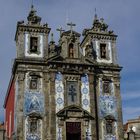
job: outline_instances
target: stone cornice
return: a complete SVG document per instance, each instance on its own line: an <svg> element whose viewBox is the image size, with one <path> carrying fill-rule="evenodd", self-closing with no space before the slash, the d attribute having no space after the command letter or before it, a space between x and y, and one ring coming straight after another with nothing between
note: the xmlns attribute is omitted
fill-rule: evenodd
<svg viewBox="0 0 140 140"><path fill-rule="evenodd" d="M36 25L32 26L34 25L30 25L26 24L28 25L22 24L17 24L17 28L15 36L15 42L17 40L18 32L28 32L41 33L49 34L49 33L51 29L52 28L48 28L48 26L44 25Z"/></svg>
<svg viewBox="0 0 140 140"><path fill-rule="evenodd" d="M117 65L111 64L103 64L95 63L91 64L87 63L77 63L71 62L73 63L61 61L48 61L41 59L36 60L24 59L25 60L21 59L15 59L13 66L12 72L13 76L17 71L17 67L18 69L19 64L26 65L34 65L41 66L45 67L42 69L45 71L62 71L64 73L71 73L75 74L80 73L78 74L87 73L92 73L90 74L98 73L102 73L104 71L111 71L111 72L113 71L120 72L122 68L121 66L120 68L120 66L116 64ZM24 71L24 69L19 68L19 70ZM26 71L26 68L25 69Z"/></svg>
<svg viewBox="0 0 140 140"><path fill-rule="evenodd" d="M93 35L90 37L97 39L101 39L110 40L114 40L112 41L116 40L117 36L117 35L106 34L104 33L92 32L94 33L90 32L88 33Z"/></svg>
<svg viewBox="0 0 140 140"><path fill-rule="evenodd" d="M105 40L116 41L117 37L117 35L100 32L96 32L90 31L86 34L85 35L85 36L83 40L82 41L80 46L84 43L88 36L89 37L92 39L95 39L100 40L101 39Z"/></svg>

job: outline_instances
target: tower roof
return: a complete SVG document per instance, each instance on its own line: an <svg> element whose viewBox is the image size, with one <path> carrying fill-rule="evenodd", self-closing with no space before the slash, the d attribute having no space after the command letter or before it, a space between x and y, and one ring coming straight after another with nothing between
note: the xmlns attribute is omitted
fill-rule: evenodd
<svg viewBox="0 0 140 140"><path fill-rule="evenodd" d="M28 22L28 24L40 24L41 20L41 17L37 16L36 12L37 12L34 8L33 4L31 7L31 9L27 18Z"/></svg>
<svg viewBox="0 0 140 140"><path fill-rule="evenodd" d="M95 17L93 23L93 29L103 31L107 31L108 29L108 25L105 23L103 18L102 18L99 20L97 16L97 14L95 14Z"/></svg>
<svg viewBox="0 0 140 140"><path fill-rule="evenodd" d="M114 31L109 29L107 24L105 22L103 18L101 18L99 19L97 15L98 14L95 14L93 22L93 24L92 28L84 29L82 34L85 36L85 35L90 34L98 34L102 35L109 36L117 37L117 35L115 35Z"/></svg>

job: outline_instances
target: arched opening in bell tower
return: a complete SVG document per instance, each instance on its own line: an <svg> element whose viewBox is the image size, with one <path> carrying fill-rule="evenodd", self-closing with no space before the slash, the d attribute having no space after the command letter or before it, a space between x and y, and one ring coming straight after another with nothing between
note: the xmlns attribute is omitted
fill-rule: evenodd
<svg viewBox="0 0 140 140"><path fill-rule="evenodd" d="M69 49L68 53L70 58L74 58L74 47L73 43L70 43L69 45Z"/></svg>

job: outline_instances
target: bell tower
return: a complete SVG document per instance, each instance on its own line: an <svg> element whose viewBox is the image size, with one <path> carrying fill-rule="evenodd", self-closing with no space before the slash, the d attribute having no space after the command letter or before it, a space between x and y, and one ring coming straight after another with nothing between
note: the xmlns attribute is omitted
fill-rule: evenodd
<svg viewBox="0 0 140 140"><path fill-rule="evenodd" d="M69 26L70 26L70 30L66 31L63 31L63 32L60 37L61 54L62 57L68 59L78 59L80 56L80 34L74 31L73 32L73 27L77 25L75 23L74 25L71 21L71 23L66 24Z"/></svg>
<svg viewBox="0 0 140 140"><path fill-rule="evenodd" d="M98 129L97 133L98 139L104 140L109 139L113 140L114 139L122 139L122 131L123 133L122 126L122 117L121 106L120 85L120 72L122 68L118 64L117 60L116 45L117 35L111 30L109 30L108 26L105 22L103 18L99 19L98 18L96 13L95 15L92 28L88 29L84 29L83 34L84 38L81 44L82 51L86 61L87 61L93 64L95 69L94 82L94 93L96 97L96 103L97 109L96 107L97 118L96 120L98 125Z"/></svg>
<svg viewBox="0 0 140 140"><path fill-rule="evenodd" d="M14 62L10 85L12 85L12 94L10 87L7 94L13 97L12 103L13 103L10 107L7 105L9 100L6 96L5 107L7 111L7 106L13 109L10 112L10 116L6 112L6 122L9 126L8 125L6 135L9 139L24 140L43 140L46 134L41 130L46 129L46 125L43 125L46 120L45 116L46 112L45 107L45 98L46 94L44 94L48 88L45 84L46 78L43 78L45 74L43 70L48 57L49 57L48 52L49 48L48 39L49 33L51 29L49 28L47 23L45 24L41 24L41 17L38 16L35 10L33 4L27 18L27 23L23 21L19 21L17 24L17 28L15 38L17 51L17 55ZM47 89L44 88L47 87Z"/></svg>
<svg viewBox="0 0 140 140"><path fill-rule="evenodd" d="M96 14L95 15L92 28L90 29L84 29L83 33L84 37L84 39L81 46L83 49L83 55L87 58L94 61L95 62L99 63L112 64L117 64L116 47L116 41L117 35L115 35L113 31L108 29L108 25L105 23L103 18L102 18L99 20Z"/></svg>
<svg viewBox="0 0 140 140"><path fill-rule="evenodd" d="M16 33L15 38L17 49L17 58L22 59L46 59L48 56L48 37L50 30L50 28L48 28L48 24L41 25L41 17L37 16L36 11L34 8L33 4L31 7L31 9L27 18L28 21L27 24L23 21L19 21L17 24L17 29Z"/></svg>

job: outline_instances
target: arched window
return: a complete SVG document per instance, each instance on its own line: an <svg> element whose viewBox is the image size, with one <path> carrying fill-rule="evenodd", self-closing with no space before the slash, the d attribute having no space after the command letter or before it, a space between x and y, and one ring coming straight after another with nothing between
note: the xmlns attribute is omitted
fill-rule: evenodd
<svg viewBox="0 0 140 140"><path fill-rule="evenodd" d="M74 58L74 47L72 43L70 43L69 46L69 56L70 58Z"/></svg>

